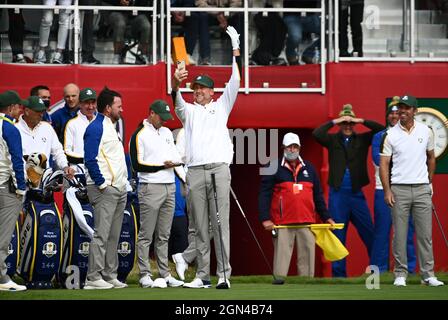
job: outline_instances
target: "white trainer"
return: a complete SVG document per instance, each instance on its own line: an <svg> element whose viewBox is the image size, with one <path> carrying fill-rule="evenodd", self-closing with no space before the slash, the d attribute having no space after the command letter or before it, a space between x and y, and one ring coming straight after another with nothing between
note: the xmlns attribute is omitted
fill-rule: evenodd
<svg viewBox="0 0 448 320"><path fill-rule="evenodd" d="M211 282L208 280L202 280L198 278L195 278L192 282L188 283L184 283L183 287L186 288L211 288Z"/></svg>
<svg viewBox="0 0 448 320"><path fill-rule="evenodd" d="M16 284L14 281L10 280L9 281L3 284L0 284L0 291L4 291L15 292L28 290L26 286Z"/></svg>
<svg viewBox="0 0 448 320"><path fill-rule="evenodd" d="M87 280L83 289L88 290L94 290L98 289L99 290L106 289L110 289L114 288L114 285L111 284L102 279L98 279L100 280L91 281Z"/></svg>
<svg viewBox="0 0 448 320"><path fill-rule="evenodd" d="M175 263L176 271L178 275L181 280L185 280L185 272L188 268L188 264L187 263L184 259L181 252L176 254L172 255L173 262Z"/></svg>
<svg viewBox="0 0 448 320"><path fill-rule="evenodd" d="M110 284L112 284L115 289L125 288L129 286L127 284L122 282L117 279L113 279L113 280L106 281Z"/></svg>
<svg viewBox="0 0 448 320"><path fill-rule="evenodd" d="M435 277L429 277L429 278L422 280L421 281L422 284L429 286L437 287L438 286L443 286L444 284L444 282L440 281Z"/></svg>
<svg viewBox="0 0 448 320"><path fill-rule="evenodd" d="M179 287L183 285L184 283L184 281L181 281L176 279L170 275L166 277L165 276L165 280L168 286L171 287Z"/></svg>
<svg viewBox="0 0 448 320"><path fill-rule="evenodd" d="M45 64L46 62L46 55L44 50L39 50L36 55L36 56L34 60L36 64Z"/></svg>
<svg viewBox="0 0 448 320"><path fill-rule="evenodd" d="M57 51L54 54L52 62L54 64L61 64L65 63L63 61L63 56L61 52Z"/></svg>
<svg viewBox="0 0 448 320"><path fill-rule="evenodd" d="M149 275L145 275L144 277L140 278L139 282L143 289L144 288L148 288L152 287L153 283L153 281Z"/></svg>
<svg viewBox="0 0 448 320"><path fill-rule="evenodd" d="M152 285L152 288L167 288L167 283L164 278L158 278L156 279L155 279Z"/></svg>
<svg viewBox="0 0 448 320"><path fill-rule="evenodd" d="M406 278L401 276L397 277L396 277L393 284L395 285L393 286L406 286Z"/></svg>
<svg viewBox="0 0 448 320"><path fill-rule="evenodd" d="M216 288L217 289L230 289L231 286L230 283L229 279L225 279L225 281L224 282L224 278L219 278Z"/></svg>

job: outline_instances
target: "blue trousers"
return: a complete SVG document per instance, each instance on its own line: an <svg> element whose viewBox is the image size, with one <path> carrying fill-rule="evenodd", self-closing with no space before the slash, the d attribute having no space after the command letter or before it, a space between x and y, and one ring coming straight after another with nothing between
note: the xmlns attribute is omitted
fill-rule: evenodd
<svg viewBox="0 0 448 320"><path fill-rule="evenodd" d="M353 223L367 250L369 257L370 258L374 235L374 227L368 206L367 205L365 197L362 191L353 192L348 189L341 189L337 190L331 187L330 189L329 202L329 209L333 219L337 223L345 223L344 229L334 230L334 233L345 246L348 225L349 221ZM346 258L332 263L332 271L333 277L346 277Z"/></svg>
<svg viewBox="0 0 448 320"><path fill-rule="evenodd" d="M375 190L374 207L374 220L375 224L374 231L374 240L371 255L370 265L378 265L380 272L387 272L389 269L390 235L392 224L391 210L384 201L384 191L380 189ZM415 273L416 263L416 256L413 237L414 233L414 227L411 216L409 220L407 243L407 250L408 272Z"/></svg>

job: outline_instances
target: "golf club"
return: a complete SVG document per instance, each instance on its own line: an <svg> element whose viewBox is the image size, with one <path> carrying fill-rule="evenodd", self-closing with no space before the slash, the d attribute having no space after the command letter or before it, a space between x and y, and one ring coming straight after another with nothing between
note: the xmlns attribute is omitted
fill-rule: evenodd
<svg viewBox="0 0 448 320"><path fill-rule="evenodd" d="M432 210L436 219L441 233L444 239L445 243L448 249L448 241L442 227L442 225L436 212L435 207L433 204L432 209Z"/></svg>
<svg viewBox="0 0 448 320"><path fill-rule="evenodd" d="M224 282L216 286L216 289L229 289L225 272L226 265L225 263L224 252L224 248L222 236L222 232L218 205L217 194L216 186L215 175L214 173L211 174L213 189L214 197L216 209L217 222L218 226L219 237L222 257L223 274L224 278Z"/></svg>
<svg viewBox="0 0 448 320"><path fill-rule="evenodd" d="M273 270L255 234L243 210L232 188L230 186L230 190L233 197L241 213L247 224L256 243L274 279L274 283L277 284L283 284L285 280L281 279L277 279L274 274ZM274 229L273 228L272 233L273 237L277 236L276 230Z"/></svg>

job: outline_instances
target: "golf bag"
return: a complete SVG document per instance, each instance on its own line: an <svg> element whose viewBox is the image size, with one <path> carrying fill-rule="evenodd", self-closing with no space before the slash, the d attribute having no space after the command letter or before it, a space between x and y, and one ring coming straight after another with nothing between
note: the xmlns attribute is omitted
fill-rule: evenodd
<svg viewBox="0 0 448 320"><path fill-rule="evenodd" d="M27 190L24 206L25 218L20 235L20 257L18 274L25 280L27 288L32 289L39 289L52 288L51 280L58 271L62 256L62 222L56 205L55 205L53 193L60 190L63 177L63 171L58 171L52 172L52 169L46 169L43 174L38 188Z"/></svg>
<svg viewBox="0 0 448 320"><path fill-rule="evenodd" d="M127 199L127 203L124 212L123 221L118 248L118 256L119 260L118 275L117 277L120 282L125 282L127 277L133 268L137 257L137 252L136 248L139 225L139 211L138 198L136 192L128 192Z"/></svg>
<svg viewBox="0 0 448 320"><path fill-rule="evenodd" d="M91 240L93 237L94 219L93 214L94 210L88 199L87 192L85 185L85 176L83 175L76 175L74 180L70 184L70 188L67 189L64 196L63 241L63 248L62 261L57 278L58 282L62 287L66 287L66 279L73 272L74 277L73 281L69 280L73 288L83 288L86 280L88 265L89 248ZM73 265L77 267L77 271L73 270Z"/></svg>
<svg viewBox="0 0 448 320"><path fill-rule="evenodd" d="M16 273L18 265L19 259L19 246L20 242L19 233L19 224L17 221L16 223L13 234L12 235L11 241L8 247L8 255L5 262L7 267L7 274L11 277Z"/></svg>

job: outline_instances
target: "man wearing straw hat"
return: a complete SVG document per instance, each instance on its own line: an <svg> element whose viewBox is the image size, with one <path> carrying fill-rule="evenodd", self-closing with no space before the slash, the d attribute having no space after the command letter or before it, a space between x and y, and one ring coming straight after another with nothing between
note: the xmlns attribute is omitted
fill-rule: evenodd
<svg viewBox="0 0 448 320"><path fill-rule="evenodd" d="M313 165L307 161L303 161L299 154L301 146L299 136L293 133L287 133L283 139L283 156L278 160L278 170L274 174L262 176L261 184L258 202L259 206L259 218L265 230L273 230L276 225L307 224L316 223L316 212L321 220L327 223L335 224L329 214L324 200L319 178ZM295 241L297 248L297 269L300 276L314 277L315 249L315 237L309 228L285 228L277 230L277 234L274 238L274 266L273 270L275 278L274 284L283 284L284 280L288 273L291 256Z"/></svg>

